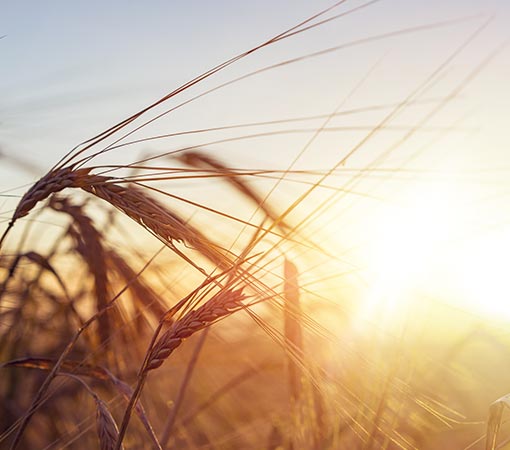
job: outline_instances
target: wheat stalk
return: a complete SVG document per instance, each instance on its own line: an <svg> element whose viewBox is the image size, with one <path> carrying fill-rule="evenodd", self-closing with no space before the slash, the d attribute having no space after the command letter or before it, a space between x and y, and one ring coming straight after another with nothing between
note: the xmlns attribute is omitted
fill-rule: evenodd
<svg viewBox="0 0 510 450"><path fill-rule="evenodd" d="M510 395L505 395L497 400L490 406L488 419L487 424L486 442L485 449L488 450L494 450L499 447L497 445L497 440L498 436L501 426L503 416L503 412L505 408L510 408Z"/></svg>
<svg viewBox="0 0 510 450"><path fill-rule="evenodd" d="M158 368L184 340L193 334L209 326L213 323L245 307L242 302L246 298L241 289L222 289L204 304L196 309L187 312L183 317L173 323L169 329L157 340L160 331L166 320L174 314L178 309L192 298L193 293L182 300L163 317L153 336L138 376L138 381L124 415L115 450L120 450L124 436L128 426L132 410L138 400L144 385L148 372Z"/></svg>
<svg viewBox="0 0 510 450"><path fill-rule="evenodd" d="M265 199L246 183L244 182L239 173L224 164L218 160L207 155L199 151L187 151L178 158L186 164L198 168L213 169L219 172L227 181L247 198L253 202L263 211L266 216L285 230L289 231L291 228L288 224L280 220L277 214L266 204Z"/></svg>
<svg viewBox="0 0 510 450"><path fill-rule="evenodd" d="M80 377L81 376L91 377L96 380L111 382L120 394L127 400L128 402L133 392L132 388L127 384L115 376L108 370L101 366L84 363L83 361L67 360L61 362L58 375L66 375L78 380L84 385L86 385ZM0 368L15 367L20 367L32 369L37 369L45 371L51 371L56 362L53 358L42 358L26 357L13 360L0 364ZM145 428L156 448L161 448L144 408L140 401L135 405L135 412ZM89 390L94 396L93 391Z"/></svg>
<svg viewBox="0 0 510 450"><path fill-rule="evenodd" d="M113 307L118 299L129 287L130 283L135 280L130 280L107 304L104 308L96 313L83 323L71 339L63 350L33 399L29 408L20 420L19 426L10 449L15 450L20 443L23 433L32 417L43 402L43 396L47 391L52 381L58 373L62 364L63 364L80 337L88 328L92 324ZM138 278L141 274L161 251L161 250L146 262L144 266L136 275Z"/></svg>
<svg viewBox="0 0 510 450"><path fill-rule="evenodd" d="M32 186L22 197L0 241L0 246L11 228L18 219L25 216L41 201L67 188L80 188L104 200L124 213L140 225L150 230L164 242L168 244L175 242L184 243L196 249L219 267L226 268L230 266L231 262L221 251L200 232L134 184L130 183L125 186L113 182L113 178L90 174L91 168L83 168L75 170L71 167L62 168L48 173Z"/></svg>
<svg viewBox="0 0 510 450"><path fill-rule="evenodd" d="M72 226L68 228L68 233L74 240L76 244L76 250L82 256L94 278L94 290L96 306L96 311L101 311L106 307L109 297L109 288L105 252L103 244L103 236L95 227L91 218L86 215L83 211L82 206L72 204L68 199L59 197L54 197L49 201L49 206L56 211L68 214L73 220ZM105 314L98 319L100 343L106 348L108 347L111 328L110 317Z"/></svg>
<svg viewBox="0 0 510 450"><path fill-rule="evenodd" d="M301 370L290 355L298 353L301 358L304 353L302 332L301 319L301 312L299 295L298 272L296 266L286 258L284 261L284 328L286 344L288 348L289 354L287 362L290 395L292 404L298 401L301 395Z"/></svg>
<svg viewBox="0 0 510 450"><path fill-rule="evenodd" d="M105 402L95 395L96 409L97 407L96 420L97 431L101 450L113 450L119 434L118 428L115 421L110 412Z"/></svg>
<svg viewBox="0 0 510 450"><path fill-rule="evenodd" d="M136 277L136 273L126 260L118 253L112 249L108 249L106 256L113 268L124 281L134 280L130 285L130 290L133 296L140 304L144 310L150 310L156 318L160 317L166 312L166 308L163 307L163 302L153 290L150 286L143 282L140 278Z"/></svg>
<svg viewBox="0 0 510 450"><path fill-rule="evenodd" d="M220 268L229 268L232 262L219 251L217 247L200 232L145 192L140 188L130 183L124 186L113 182L109 177L92 176L91 183L82 186L83 189L104 200L118 209L143 227L149 229L165 243L173 247L173 242L184 243L194 248L201 253Z"/></svg>
<svg viewBox="0 0 510 450"><path fill-rule="evenodd" d="M178 321L166 332L161 337L152 350L150 354L146 369L148 371L158 368L168 357L182 342L186 338L210 325L213 322L234 312L243 306L241 302L244 298L241 288L238 290L229 290L221 291L199 308L191 311Z"/></svg>
<svg viewBox="0 0 510 450"><path fill-rule="evenodd" d="M79 382L92 397L94 399L96 407L96 427L99 443L100 450L112 450L118 435L118 428L114 419L107 405L91 387L82 379L78 376L72 373L63 373L61 374Z"/></svg>
<svg viewBox="0 0 510 450"><path fill-rule="evenodd" d="M31 210L35 207L37 203L48 198L51 194L59 192L69 187L80 187L90 179L89 173L92 168L84 168L73 170L73 166L69 166L50 171L34 184L23 196L17 206L9 223L0 240L0 248L6 236L17 220L28 215Z"/></svg>

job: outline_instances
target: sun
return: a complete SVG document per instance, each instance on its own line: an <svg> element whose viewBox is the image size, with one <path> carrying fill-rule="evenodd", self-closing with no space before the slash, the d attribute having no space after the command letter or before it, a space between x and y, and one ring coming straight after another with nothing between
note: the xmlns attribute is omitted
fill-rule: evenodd
<svg viewBox="0 0 510 450"><path fill-rule="evenodd" d="M451 247L443 260L443 265L438 267L437 276L438 282L448 294L453 302L459 307L494 320L508 322L510 318L510 293L509 289L510 273L510 225L500 225L492 228L486 229L471 237L466 241L461 241ZM442 273L444 279L440 279Z"/></svg>
<svg viewBox="0 0 510 450"><path fill-rule="evenodd" d="M483 205L474 201L475 194L464 186L449 182L428 184L409 190L397 200L386 203L376 211L369 221L372 225L368 241L364 248L365 274L367 285L359 315L360 321L376 318L380 323L393 321L396 317L409 312L416 300L426 298L430 301L444 303L487 318L510 320L510 301L507 284L510 279L510 226L500 225L492 229L480 226L480 210Z"/></svg>

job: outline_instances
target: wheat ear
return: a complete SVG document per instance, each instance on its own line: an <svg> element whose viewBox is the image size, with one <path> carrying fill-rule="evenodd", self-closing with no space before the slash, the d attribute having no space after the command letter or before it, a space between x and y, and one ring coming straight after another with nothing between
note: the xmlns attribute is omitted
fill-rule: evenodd
<svg viewBox="0 0 510 450"><path fill-rule="evenodd" d="M139 373L138 380L129 404L125 412L115 450L120 450L124 436L128 426L132 410L142 392L148 372L161 366L174 350L187 338L217 321L239 310L244 308L243 301L245 297L241 289L236 290L230 289L223 289L201 306L188 312L180 319L174 322L168 330L158 339L157 338L168 315L163 317L151 340L146 356ZM189 296L182 300L188 300ZM170 311L176 311L175 307Z"/></svg>

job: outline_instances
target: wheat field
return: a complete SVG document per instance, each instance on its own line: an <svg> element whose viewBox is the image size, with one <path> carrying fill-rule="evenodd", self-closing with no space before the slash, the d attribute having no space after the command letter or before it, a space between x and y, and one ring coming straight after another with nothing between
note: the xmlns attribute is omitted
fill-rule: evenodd
<svg viewBox="0 0 510 450"><path fill-rule="evenodd" d="M275 450L402 449L489 450L510 448L510 297L508 293L510 241L510 130L510 50L507 45L510 8L503 0L432 2L385 0L214 2L115 2L5 4L0 33L5 69L0 116L0 449L260 449Z"/></svg>

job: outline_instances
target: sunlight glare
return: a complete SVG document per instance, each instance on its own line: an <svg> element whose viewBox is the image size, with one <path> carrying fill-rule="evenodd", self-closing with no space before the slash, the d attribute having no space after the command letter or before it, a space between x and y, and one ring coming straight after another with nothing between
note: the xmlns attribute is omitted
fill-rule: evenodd
<svg viewBox="0 0 510 450"><path fill-rule="evenodd" d="M402 202L384 206L372 223L376 224L372 239L367 247L367 274L370 286L366 300L360 316L371 316L375 314L381 319L393 316L412 298L412 291L427 279L430 268L441 252L444 243L454 231L458 217L456 209L451 207L453 200L446 189L437 188L414 192Z"/></svg>
<svg viewBox="0 0 510 450"><path fill-rule="evenodd" d="M478 219L481 215L473 202L474 194L453 184L442 183L432 188L429 184L426 189L409 192L403 201L384 205L372 219L373 231L365 252L367 289L358 318L360 322L376 319L379 323L392 322L399 317L405 316L416 300L424 299L438 301L487 318L510 320L510 304L505 294L510 277L508 267L510 251L510 228L486 229L480 226Z"/></svg>

